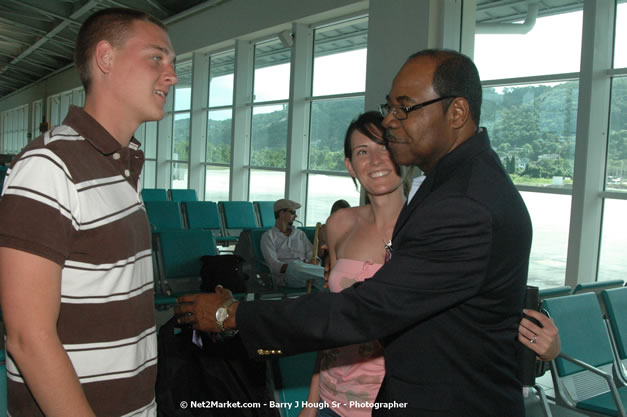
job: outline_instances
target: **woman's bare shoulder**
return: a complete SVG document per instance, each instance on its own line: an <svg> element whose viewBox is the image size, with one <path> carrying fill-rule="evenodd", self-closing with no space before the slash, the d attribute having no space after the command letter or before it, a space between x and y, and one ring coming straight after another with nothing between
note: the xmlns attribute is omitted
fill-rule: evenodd
<svg viewBox="0 0 627 417"><path fill-rule="evenodd" d="M352 207L341 209L332 214L327 221L327 232L331 238L331 236L338 237L346 235L352 230L356 228L362 218L366 215L368 208L365 206L359 206L357 207Z"/></svg>
<svg viewBox="0 0 627 417"><path fill-rule="evenodd" d="M349 208L344 208L337 211L330 216L327 221L327 227L332 228L348 228L358 221L360 210L361 207L347 207Z"/></svg>

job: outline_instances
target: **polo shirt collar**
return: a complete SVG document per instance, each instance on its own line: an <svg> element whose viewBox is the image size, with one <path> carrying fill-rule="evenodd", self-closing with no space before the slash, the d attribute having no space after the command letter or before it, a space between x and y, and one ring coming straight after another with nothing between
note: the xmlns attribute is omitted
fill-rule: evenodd
<svg viewBox="0 0 627 417"><path fill-rule="evenodd" d="M71 105L65 118L63 124L71 127L81 136L104 155L110 155L122 148L121 144L95 119L80 107ZM133 136L129 144L129 148L136 150L142 145Z"/></svg>

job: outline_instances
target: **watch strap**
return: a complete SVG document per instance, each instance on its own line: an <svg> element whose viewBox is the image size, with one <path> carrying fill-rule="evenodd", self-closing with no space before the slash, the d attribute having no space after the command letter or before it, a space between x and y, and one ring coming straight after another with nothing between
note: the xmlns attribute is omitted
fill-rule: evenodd
<svg viewBox="0 0 627 417"><path fill-rule="evenodd" d="M233 297L223 303L220 307L225 309L226 313L225 319L221 321L216 319L216 323L218 328L222 332L226 330L224 327L224 321L229 318L228 308L236 301Z"/></svg>

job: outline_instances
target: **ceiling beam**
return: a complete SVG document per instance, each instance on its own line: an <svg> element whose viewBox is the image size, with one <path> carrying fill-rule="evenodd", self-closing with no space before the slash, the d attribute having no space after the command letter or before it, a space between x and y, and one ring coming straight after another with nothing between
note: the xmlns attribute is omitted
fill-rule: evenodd
<svg viewBox="0 0 627 417"><path fill-rule="evenodd" d="M86 3L69 17L62 22L24 51L11 62L11 64L15 64L22 60L27 58L30 54L63 30L75 22L75 19L92 10L92 9L99 4L97 0L91 0ZM5 69L0 70L0 76L4 73ZM11 1L15 0L8 0Z"/></svg>
<svg viewBox="0 0 627 417"><path fill-rule="evenodd" d="M75 20L72 16L68 17L50 10L42 8L40 4L44 4L43 2L39 2L37 6L29 4L27 0L3 0L3 1L15 4L21 6L39 13L42 15L62 21L72 25L80 26L81 23Z"/></svg>

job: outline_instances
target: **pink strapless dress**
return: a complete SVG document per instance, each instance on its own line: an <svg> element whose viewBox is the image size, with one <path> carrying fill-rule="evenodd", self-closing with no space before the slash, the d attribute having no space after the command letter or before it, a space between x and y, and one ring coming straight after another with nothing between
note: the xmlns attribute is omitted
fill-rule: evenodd
<svg viewBox="0 0 627 417"><path fill-rule="evenodd" d="M384 377L385 371L382 347L378 341L367 342L328 350L321 352L320 375L320 389L321 401L325 401L329 404L340 404L340 407L332 407L333 411L343 417L365 417L371 415L371 407L349 407L351 401L362 403L373 403L376 397ZM370 261L359 261L340 258L330 272L329 279L329 288L331 292L339 292L355 283L372 277L383 264L376 264Z"/></svg>

